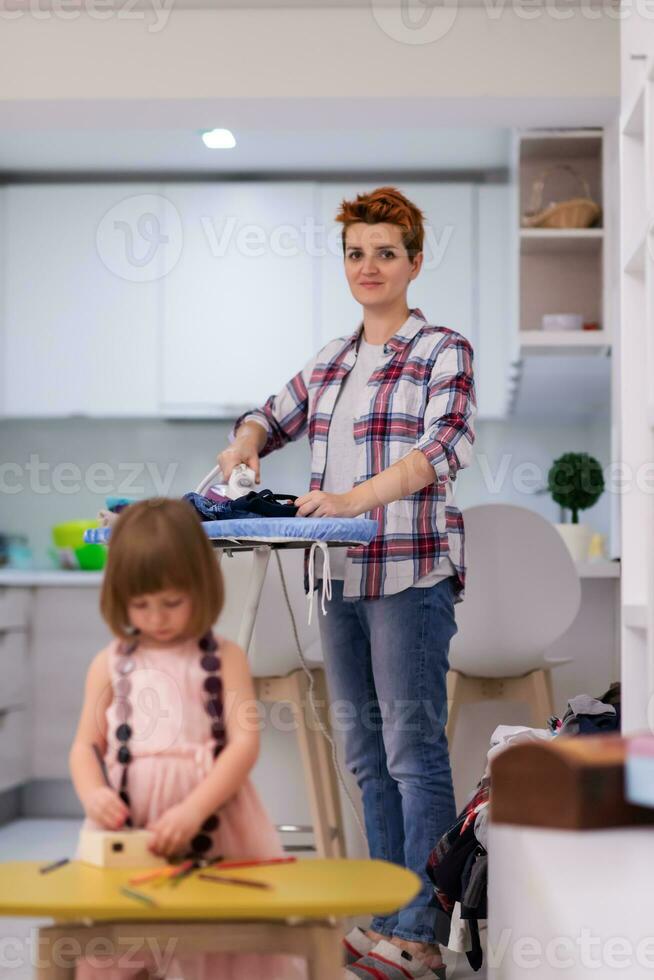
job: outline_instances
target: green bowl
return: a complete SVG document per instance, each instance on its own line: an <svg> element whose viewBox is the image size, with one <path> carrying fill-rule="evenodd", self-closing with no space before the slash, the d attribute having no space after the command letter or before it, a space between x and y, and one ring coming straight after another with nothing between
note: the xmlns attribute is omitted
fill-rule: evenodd
<svg viewBox="0 0 654 980"><path fill-rule="evenodd" d="M87 529L99 527L97 519L85 519L65 522L52 527L52 533L54 544L59 548L70 548L74 549L84 546L84 533Z"/></svg>
<svg viewBox="0 0 654 980"><path fill-rule="evenodd" d="M85 544L80 547L74 549L75 555L79 563L80 569L87 570L102 570L106 563L108 549L106 545L94 543L92 544Z"/></svg>

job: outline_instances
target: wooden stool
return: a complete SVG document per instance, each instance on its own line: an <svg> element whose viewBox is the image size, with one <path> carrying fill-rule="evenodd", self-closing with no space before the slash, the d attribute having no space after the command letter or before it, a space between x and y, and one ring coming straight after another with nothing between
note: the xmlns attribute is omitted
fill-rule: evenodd
<svg viewBox="0 0 654 980"><path fill-rule="evenodd" d="M468 676L455 670L450 670L447 677L448 705L448 720L446 728L448 743L452 745L457 718L461 705L486 700L524 702L530 706L534 727L546 727L548 718L554 714L551 675L550 670L538 669L517 677L488 678Z"/></svg>
<svg viewBox="0 0 654 980"><path fill-rule="evenodd" d="M288 702L292 707L312 818L316 852L321 857L344 857L346 853L338 784L331 753L331 746L319 728L309 700L309 680L304 670L298 669L283 677L254 677L257 698L263 702ZM324 669L315 667L311 671L314 682L314 698L320 722L330 734L327 693Z"/></svg>

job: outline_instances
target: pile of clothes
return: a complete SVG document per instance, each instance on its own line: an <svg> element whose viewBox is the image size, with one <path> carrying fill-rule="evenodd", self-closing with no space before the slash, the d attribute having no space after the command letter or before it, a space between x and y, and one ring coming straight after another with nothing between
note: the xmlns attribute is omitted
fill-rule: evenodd
<svg viewBox="0 0 654 980"><path fill-rule="evenodd" d="M466 954L471 967L476 971L481 968L483 957L479 931L481 921L487 919L487 828L490 781L485 775L454 824L443 836L429 856L427 872L434 885L433 905L436 909L436 942L449 949Z"/></svg>
<svg viewBox="0 0 654 980"><path fill-rule="evenodd" d="M296 495L275 493L269 489L258 491L252 491L233 499L210 488L204 495L189 491L180 498L189 502L201 521L229 520L246 518L269 517L296 517L298 509L295 505ZM115 523L121 511L135 501L125 498L108 498L107 507L99 512L98 519L101 526L110 527Z"/></svg>
<svg viewBox="0 0 654 980"><path fill-rule="evenodd" d="M295 517L298 509L295 505L296 495L274 493L270 490L251 491L235 499L224 496L211 489L204 496L194 492L186 493L182 499L187 500L203 521L224 520L263 517Z"/></svg>
<svg viewBox="0 0 654 980"><path fill-rule="evenodd" d="M433 906L436 911L436 942L453 951L465 954L473 970L478 971L484 962L479 930L484 929L487 916L488 823L491 786L490 771L492 760L497 754L518 741L537 739L549 740L564 735L611 733L620 730L620 683L615 683L599 699L581 694L569 700L562 720L552 715L545 730L521 726L498 726L492 734L484 774L454 824L438 842L429 857L426 870L434 888Z"/></svg>
<svg viewBox="0 0 654 980"><path fill-rule="evenodd" d="M567 709L562 719L552 716L548 722L548 728L557 735L583 735L587 734L594 735L620 731L621 718L620 699L620 684L616 681L601 698L596 699L586 695L579 695L568 701Z"/></svg>

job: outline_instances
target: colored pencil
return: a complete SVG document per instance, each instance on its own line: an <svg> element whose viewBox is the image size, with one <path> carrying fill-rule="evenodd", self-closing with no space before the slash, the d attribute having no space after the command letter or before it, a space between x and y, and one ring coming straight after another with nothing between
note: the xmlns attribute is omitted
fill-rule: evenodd
<svg viewBox="0 0 654 980"><path fill-rule="evenodd" d="M149 896L134 890L127 887L121 887L120 892L125 896L139 901L150 906L157 906L157 902Z"/></svg>
<svg viewBox="0 0 654 980"><path fill-rule="evenodd" d="M235 885L239 885L269 890L273 889L273 885L266 882L222 876L204 874L202 873L198 875L199 879L215 883L219 883Z"/></svg>
<svg viewBox="0 0 654 980"><path fill-rule="evenodd" d="M44 866L40 867L39 870L41 874L47 873L57 869L65 865L70 862L70 858L63 858Z"/></svg>
<svg viewBox="0 0 654 980"><path fill-rule="evenodd" d="M157 869L128 879L128 884L133 885L142 884L164 876L169 876L175 868L164 868L162 867Z"/></svg>
<svg viewBox="0 0 654 980"><path fill-rule="evenodd" d="M109 788L113 788L109 779L105 761L100 749L96 743L93 743L93 749L97 760L105 783Z"/></svg>
<svg viewBox="0 0 654 980"><path fill-rule="evenodd" d="M195 861L185 862L191 866L183 867L183 870L171 875L167 879L171 885L178 886L182 881L193 873L199 866Z"/></svg>
<svg viewBox="0 0 654 980"><path fill-rule="evenodd" d="M217 860L211 863L211 866L216 868L216 870L221 870L226 867L230 869L237 868L255 867L280 864L293 863L297 861L297 857L282 857L282 858L242 861L231 861L223 862Z"/></svg>
<svg viewBox="0 0 654 980"><path fill-rule="evenodd" d="M194 860L186 860L179 865L174 867L174 869L166 876L172 879L185 875L194 868L195 864Z"/></svg>

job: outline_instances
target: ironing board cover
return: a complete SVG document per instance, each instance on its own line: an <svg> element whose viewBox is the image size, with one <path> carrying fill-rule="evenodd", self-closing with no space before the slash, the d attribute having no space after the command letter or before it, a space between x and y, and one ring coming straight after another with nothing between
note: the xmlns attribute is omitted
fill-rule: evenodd
<svg viewBox="0 0 654 980"><path fill-rule="evenodd" d="M366 545L373 540L377 532L377 522L368 518L296 517L262 517L202 522L202 526L210 539L220 541L230 541L236 544L248 541L269 545L295 540L310 547L308 567L308 588L309 600L308 623L311 623L314 598L315 552L319 548L323 553L322 587L320 601L322 612L326 614L326 600L331 599L331 576L328 545ZM106 544L110 541L111 527L86 529L84 536L84 542Z"/></svg>
<svg viewBox="0 0 654 980"><path fill-rule="evenodd" d="M281 542L292 539L309 543L319 541L344 545L369 544L374 538L377 532L377 522L367 518L322 517L318 518L304 517L278 518L257 517L253 518L203 522L202 526L210 539L231 540L251 540L269 543ZM109 544L112 528L90 528L85 531L83 540L87 543Z"/></svg>

